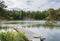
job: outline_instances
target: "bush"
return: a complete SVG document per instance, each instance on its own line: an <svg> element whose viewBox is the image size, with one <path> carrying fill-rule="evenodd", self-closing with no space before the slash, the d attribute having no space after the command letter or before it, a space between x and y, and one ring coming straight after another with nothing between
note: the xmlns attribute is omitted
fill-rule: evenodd
<svg viewBox="0 0 60 41"><path fill-rule="evenodd" d="M20 32L4 32L0 33L0 41L27 41L29 40L25 37L24 33Z"/></svg>

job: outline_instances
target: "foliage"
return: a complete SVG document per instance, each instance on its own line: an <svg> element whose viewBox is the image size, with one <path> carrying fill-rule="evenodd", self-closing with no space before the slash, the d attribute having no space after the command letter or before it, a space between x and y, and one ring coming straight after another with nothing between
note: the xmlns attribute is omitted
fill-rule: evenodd
<svg viewBox="0 0 60 41"><path fill-rule="evenodd" d="M25 37L24 33L20 32L3 32L1 33L0 34L0 40L3 41L27 41L29 40Z"/></svg>
<svg viewBox="0 0 60 41"><path fill-rule="evenodd" d="M49 15L48 16L46 19L51 20L60 20L60 12L59 14L60 10L59 9L55 10L54 9L50 9L47 11Z"/></svg>
<svg viewBox="0 0 60 41"><path fill-rule="evenodd" d="M3 17L8 18L6 14L6 12L5 8L8 7L3 3L5 2L0 0L0 19L1 19L5 18Z"/></svg>
<svg viewBox="0 0 60 41"><path fill-rule="evenodd" d="M31 19L38 20L45 20L43 19L52 20L60 20L60 8L58 9L53 9L51 8L47 10L43 11L27 11L19 10L21 11L13 10L7 10L3 8L6 8L8 6L5 6L4 1L0 1L0 19L13 20L24 20L25 17L26 19L26 17Z"/></svg>

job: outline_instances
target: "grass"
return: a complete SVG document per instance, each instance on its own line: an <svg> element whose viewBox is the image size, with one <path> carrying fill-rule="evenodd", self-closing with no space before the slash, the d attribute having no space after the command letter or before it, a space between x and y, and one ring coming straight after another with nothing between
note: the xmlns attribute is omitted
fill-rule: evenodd
<svg viewBox="0 0 60 41"><path fill-rule="evenodd" d="M24 34L23 32L13 32L9 31L11 32L4 32L0 33L0 41L28 41L28 40Z"/></svg>

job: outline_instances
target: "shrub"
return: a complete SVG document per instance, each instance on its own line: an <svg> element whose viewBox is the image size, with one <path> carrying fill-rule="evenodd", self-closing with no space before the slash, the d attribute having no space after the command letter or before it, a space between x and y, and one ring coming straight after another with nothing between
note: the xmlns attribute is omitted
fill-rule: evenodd
<svg viewBox="0 0 60 41"><path fill-rule="evenodd" d="M28 41L28 40L24 34L25 33L19 32L4 32L0 33L0 41Z"/></svg>

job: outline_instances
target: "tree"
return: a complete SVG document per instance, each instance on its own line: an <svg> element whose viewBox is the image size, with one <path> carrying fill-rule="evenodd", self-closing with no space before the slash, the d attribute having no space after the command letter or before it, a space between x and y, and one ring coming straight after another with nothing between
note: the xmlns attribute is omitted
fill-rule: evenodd
<svg viewBox="0 0 60 41"><path fill-rule="evenodd" d="M49 15L48 15L47 19L50 20L56 20L56 14L55 10L51 8L52 9L50 9L47 11Z"/></svg>
<svg viewBox="0 0 60 41"><path fill-rule="evenodd" d="M5 14L6 10L4 8L8 7L3 3L5 2L0 0L0 17L7 15Z"/></svg>
<svg viewBox="0 0 60 41"><path fill-rule="evenodd" d="M2 8L2 9L7 7L4 3L4 1L0 1L0 8Z"/></svg>

